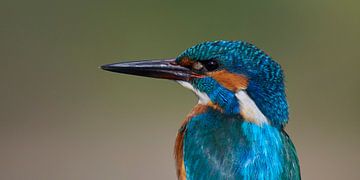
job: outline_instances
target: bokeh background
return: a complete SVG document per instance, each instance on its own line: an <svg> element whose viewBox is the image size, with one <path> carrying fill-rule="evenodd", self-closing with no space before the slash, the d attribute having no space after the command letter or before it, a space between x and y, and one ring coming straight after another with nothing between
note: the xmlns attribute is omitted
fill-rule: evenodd
<svg viewBox="0 0 360 180"><path fill-rule="evenodd" d="M29 180L170 179L176 179L172 151L176 132L183 119L197 101L191 92L170 81L128 76L101 71L98 65L125 60L168 58L174 57L185 49L197 43L208 40L244 40L254 43L282 64L286 74L287 91L291 115L287 129L297 148L301 164L303 179L360 179L360 142L359 138L360 62L359 48L360 32L360 2L355 0L249 1L192 1L188 0L176 1L99 1L71 0L53 1L1 0L0 11L1 26L0 31L0 97L0 180Z"/></svg>

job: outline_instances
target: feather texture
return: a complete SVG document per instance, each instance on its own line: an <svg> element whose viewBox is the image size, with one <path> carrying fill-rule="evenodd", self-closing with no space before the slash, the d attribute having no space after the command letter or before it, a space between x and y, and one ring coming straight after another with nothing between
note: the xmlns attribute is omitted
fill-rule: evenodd
<svg viewBox="0 0 360 180"><path fill-rule="evenodd" d="M295 149L291 141L283 130L269 125L259 126L253 123L244 121L240 116L229 116L212 109L208 107L205 112L191 118L186 125L186 129L183 141L183 155L187 180L210 179L289 179L293 180L300 179L300 174L298 162Z"/></svg>

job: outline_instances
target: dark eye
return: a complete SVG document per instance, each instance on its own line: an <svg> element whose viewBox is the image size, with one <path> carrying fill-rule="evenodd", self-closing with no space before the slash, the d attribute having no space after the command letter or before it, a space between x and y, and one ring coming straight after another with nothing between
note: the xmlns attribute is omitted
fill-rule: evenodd
<svg viewBox="0 0 360 180"><path fill-rule="evenodd" d="M216 70L219 66L218 62L215 60L210 60L202 62L203 66L208 70L206 71L212 71Z"/></svg>

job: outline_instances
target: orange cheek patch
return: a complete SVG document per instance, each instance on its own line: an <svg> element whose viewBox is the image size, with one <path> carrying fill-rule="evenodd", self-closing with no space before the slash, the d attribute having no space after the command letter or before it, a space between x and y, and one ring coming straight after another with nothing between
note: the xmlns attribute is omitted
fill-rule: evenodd
<svg viewBox="0 0 360 180"><path fill-rule="evenodd" d="M223 86L228 89L234 92L238 92L237 91L242 89L246 89L248 85L248 79L246 76L238 74L231 73L225 70L220 70L222 71L208 72L210 73L206 74L214 79Z"/></svg>
<svg viewBox="0 0 360 180"><path fill-rule="evenodd" d="M190 58L185 57L181 59L179 64L184 67L191 67L194 62L189 59Z"/></svg>

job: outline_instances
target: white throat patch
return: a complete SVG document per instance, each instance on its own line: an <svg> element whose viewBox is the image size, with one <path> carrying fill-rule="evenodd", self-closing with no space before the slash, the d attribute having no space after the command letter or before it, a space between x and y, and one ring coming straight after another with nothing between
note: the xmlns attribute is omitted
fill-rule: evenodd
<svg viewBox="0 0 360 180"><path fill-rule="evenodd" d="M235 95L237 98L239 103L240 109L240 113L243 117L246 120L260 125L264 123L268 124L268 120L266 117L260 110L255 103L244 90L239 90Z"/></svg>
<svg viewBox="0 0 360 180"><path fill-rule="evenodd" d="M199 99L198 104L201 104L206 105L211 101L209 97L206 93L202 92L201 92L197 89L194 88L189 82L183 81L177 81L178 83L184 87L189 89L193 91L198 97Z"/></svg>

